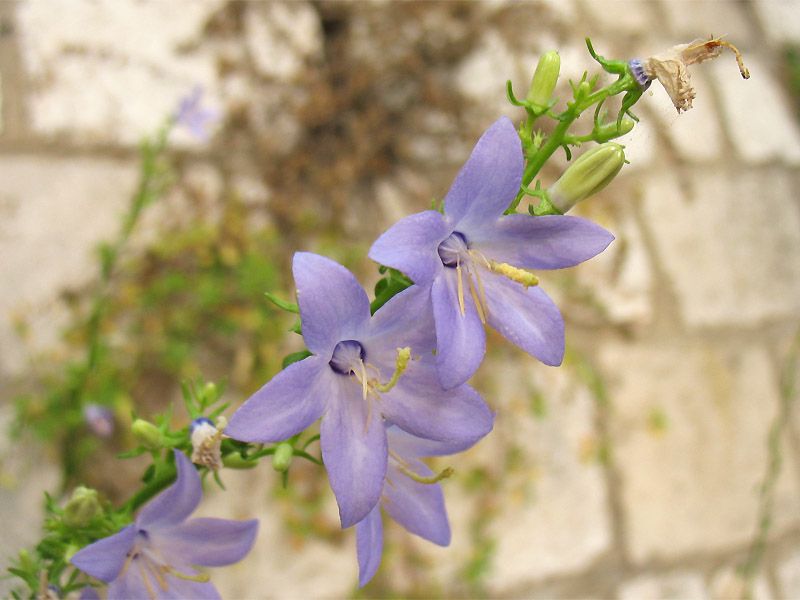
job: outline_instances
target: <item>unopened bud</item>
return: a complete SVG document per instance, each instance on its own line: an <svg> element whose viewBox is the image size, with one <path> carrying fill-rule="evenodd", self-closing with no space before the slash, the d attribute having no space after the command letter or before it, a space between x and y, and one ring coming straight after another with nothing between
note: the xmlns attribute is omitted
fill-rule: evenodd
<svg viewBox="0 0 800 600"><path fill-rule="evenodd" d="M19 551L18 556L19 567L22 571L29 572L33 572L37 568L36 563L28 550L23 549Z"/></svg>
<svg viewBox="0 0 800 600"><path fill-rule="evenodd" d="M250 469L256 467L259 463L258 459L249 460L244 458L238 453L232 453L223 457L222 460L223 465L227 468L238 469Z"/></svg>
<svg viewBox="0 0 800 600"><path fill-rule="evenodd" d="M217 388L216 384L212 382L207 382L204 387L202 393L203 397L207 404L211 404L212 402L216 401L217 397Z"/></svg>
<svg viewBox="0 0 800 600"><path fill-rule="evenodd" d="M613 122L602 125L594 130L594 138L596 142L603 143L608 141L611 139L623 136L630 132L636 123L630 118L622 118L618 128L617 122Z"/></svg>
<svg viewBox="0 0 800 600"><path fill-rule="evenodd" d="M163 440L163 434L156 426L149 422L142 419L136 419L132 424L131 429L134 437L137 442L149 450L156 450L161 448Z"/></svg>
<svg viewBox="0 0 800 600"><path fill-rule="evenodd" d="M94 517L101 513L101 508L98 499L98 495L97 491L83 486L79 486L74 490L70 499L67 503L64 509L64 520L68 526L84 527L88 525Z"/></svg>
<svg viewBox="0 0 800 600"><path fill-rule="evenodd" d="M288 470L293 456L293 448L291 444L287 442L281 442L275 446L275 452L273 455L273 468L278 472L284 472Z"/></svg>
<svg viewBox="0 0 800 600"><path fill-rule="evenodd" d="M551 97L556 85L560 71L560 55L555 51L548 51L541 56L538 63L526 98L531 104L537 112L542 113L548 109L551 101Z"/></svg>
<svg viewBox="0 0 800 600"><path fill-rule="evenodd" d="M559 180L547 189L547 194L553 206L564 214L576 204L597 193L606 187L621 169L625 161L624 149L621 145L611 142L606 142L590 150L579 157L566 171Z"/></svg>

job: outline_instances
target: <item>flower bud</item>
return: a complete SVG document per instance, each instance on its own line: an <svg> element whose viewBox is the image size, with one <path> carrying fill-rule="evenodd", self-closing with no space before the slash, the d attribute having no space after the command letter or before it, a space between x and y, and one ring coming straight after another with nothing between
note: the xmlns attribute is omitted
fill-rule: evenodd
<svg viewBox="0 0 800 600"><path fill-rule="evenodd" d="M625 161L624 151L621 145L611 142L606 142L581 155L567 170L558 181L547 189L548 197L555 208L564 213L583 200L597 193L606 187L621 169Z"/></svg>
<svg viewBox="0 0 800 600"><path fill-rule="evenodd" d="M64 509L64 520L69 526L83 527L87 526L92 519L102 511L97 496L97 491L83 486L79 486L74 490L70 499L67 503Z"/></svg>
<svg viewBox="0 0 800 600"><path fill-rule="evenodd" d="M134 437L137 442L149 450L156 450L161 448L163 440L163 434L156 426L149 422L141 419L136 419L132 424L131 429Z"/></svg>
<svg viewBox="0 0 800 600"><path fill-rule="evenodd" d="M596 127L594 131L594 139L600 143L606 142L613 138L620 137L627 134L633 129L635 122L629 118L622 118L618 129L616 121Z"/></svg>
<svg viewBox="0 0 800 600"><path fill-rule="evenodd" d="M248 469L256 467L259 462L257 459L251 460L244 459L239 453L232 453L223 457L222 460L223 465L227 468L238 469Z"/></svg>
<svg viewBox="0 0 800 600"><path fill-rule="evenodd" d="M278 472L284 472L288 470L293 456L293 448L291 444L287 442L281 442L275 446L275 452L273 455L273 468Z"/></svg>
<svg viewBox="0 0 800 600"><path fill-rule="evenodd" d="M526 98L531 104L537 113L543 113L550 107L551 97L558 79L560 70L560 55L555 51L548 51L541 56L538 63Z"/></svg>

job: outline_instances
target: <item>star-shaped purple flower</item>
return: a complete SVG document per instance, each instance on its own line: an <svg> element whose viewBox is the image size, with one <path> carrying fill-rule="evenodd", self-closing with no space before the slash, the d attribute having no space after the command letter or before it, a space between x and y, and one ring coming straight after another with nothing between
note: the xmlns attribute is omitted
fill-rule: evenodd
<svg viewBox="0 0 800 600"><path fill-rule="evenodd" d="M564 323L558 308L536 284L538 280L525 269L557 269L573 266L598 254L613 240L613 235L584 218L557 215L537 216L522 214L503 215L519 191L524 167L521 143L514 126L507 118L502 118L487 130L458 174L444 201L444 214L431 210L416 214L399 221L376 240L368 256L381 264L403 271L418 285L430 290L437 338L436 363L442 387L449 389L466 381L478 367L485 352L484 323L488 323L508 340L548 365L560 365L564 351Z"/></svg>
<svg viewBox="0 0 800 600"><path fill-rule="evenodd" d="M216 110L207 108L203 108L202 101L204 93L203 87L198 85L193 88L192 91L181 99L175 113L174 119L176 124L184 127L197 139L201 141L207 141L209 137L208 130L209 125L220 118L220 112Z"/></svg>
<svg viewBox="0 0 800 600"><path fill-rule="evenodd" d="M357 554L359 565L359 588L367 584L373 577L380 563L383 549L383 534L381 508L393 519L410 532L441 546L449 546L451 534L441 486L437 482L439 478L419 459L423 457L453 454L467 449L473 444L457 444L420 439L407 433L392 424L386 428L390 456L380 501L364 519L356 524Z"/></svg>
<svg viewBox="0 0 800 600"><path fill-rule="evenodd" d="M232 417L224 433L237 440L264 443L281 442L300 432L322 417L320 429L322 455L339 508L342 527L347 528L362 520L378 502L383 485L388 455L383 416L418 437L454 443L473 443L491 431L494 416L478 394L466 384L445 392L438 383L432 351L435 344L429 300L423 290L413 286L397 295L370 317L369 299L351 272L331 260L314 254L295 253L293 267L304 341L312 356L288 366L249 399ZM410 348L410 358L405 365L400 357L400 348Z"/></svg>
<svg viewBox="0 0 800 600"><path fill-rule="evenodd" d="M183 598L214 599L221 598L207 575L197 572L192 566L221 566L238 562L250 551L258 531L258 520L240 521L212 518L187 519L199 504L202 494L200 477L192 464L184 454L175 450L176 482L144 507L133 524L126 526L116 534L98 541L77 552L70 560L74 566L94 577L109 584L108 598L141 598L164 599Z"/></svg>

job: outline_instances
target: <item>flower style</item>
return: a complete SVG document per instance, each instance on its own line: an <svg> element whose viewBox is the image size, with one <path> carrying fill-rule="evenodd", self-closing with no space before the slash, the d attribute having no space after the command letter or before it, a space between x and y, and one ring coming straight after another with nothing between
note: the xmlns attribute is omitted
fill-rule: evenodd
<svg viewBox="0 0 800 600"><path fill-rule="evenodd" d="M436 364L441 385L447 390L466 381L478 367L485 352L484 323L488 323L509 341L549 365L560 365L564 351L564 323L558 308L537 285L537 278L524 269L557 269L573 266L598 254L613 240L613 235L584 218L558 215L534 216L523 214L503 215L519 191L524 165L521 143L514 126L506 117L491 126L480 139L467 162L458 174L444 201L443 214L432 210L416 214L399 221L376 240L369 252L369 257L382 264L403 271L418 285L430 290L437 340Z"/></svg>
<svg viewBox="0 0 800 600"><path fill-rule="evenodd" d="M436 475L418 458L452 454L465 450L473 444L455 444L421 439L411 435L391 424L387 424L386 431L389 450L389 460L380 501L363 520L356 524L357 554L359 565L359 587L363 587L372 579L381 561L383 542L381 507L392 518L410 532L441 546L449 546L451 535L442 489L438 481L451 473L446 469L441 475Z"/></svg>
<svg viewBox="0 0 800 600"><path fill-rule="evenodd" d="M268 443L283 441L300 432L322 417L320 429L322 457L339 507L342 528L347 528L362 520L379 501L387 466L388 455L383 416L415 436L452 443L473 443L491 431L494 416L478 394L466 384L446 393L438 383L432 351L435 344L428 298L415 285L392 298L371 317L368 297L351 272L332 260L313 254L295 253L293 267L304 341L312 355L285 368L249 399L231 418L225 434L240 441Z"/></svg>
<svg viewBox="0 0 800 600"><path fill-rule="evenodd" d="M71 558L71 563L79 569L100 580L110 584L108 596L115 599L220 598L215 586L208 581L208 575L199 573L189 565L206 566L222 566L238 562L249 552L254 542L258 527L258 520L240 521L212 518L198 518L186 520L199 504L202 494L200 477L192 464L184 454L174 451L177 476L176 482L148 504L140 513L133 524L126 526L116 534L98 541L82 549Z"/></svg>

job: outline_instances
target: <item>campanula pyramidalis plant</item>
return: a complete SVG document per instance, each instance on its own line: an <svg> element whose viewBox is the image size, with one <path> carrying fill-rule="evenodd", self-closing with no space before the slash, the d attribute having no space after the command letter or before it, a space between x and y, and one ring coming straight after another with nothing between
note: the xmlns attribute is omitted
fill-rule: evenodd
<svg viewBox="0 0 800 600"><path fill-rule="evenodd" d="M78 551L70 560L73 565L88 574L109 584L108 598L141 598L162 599L181 598L213 599L221 597L206 574L197 572L192 566L223 566L238 562L249 552L255 540L258 528L258 520L242 521L213 518L198 518L186 520L197 507L202 497L202 486L199 474L186 456L175 449L174 454L177 476L176 482L143 508L134 522L112 536L100 540Z"/></svg>
<svg viewBox="0 0 800 600"><path fill-rule="evenodd" d="M446 390L465 382L479 366L485 353L484 323L488 323L509 341L549 365L560 365L564 351L564 323L558 308L537 285L538 279L525 269L558 269L574 266L602 252L614 238L603 228L583 218L559 215L504 214L519 192L524 166L522 147L517 131L507 118L501 118L487 130L458 174L444 201L443 214L433 209L407 217L382 234L369 251L369 258L403 272L429 293L432 302L437 342L436 364L440 382Z"/></svg>
<svg viewBox="0 0 800 600"><path fill-rule="evenodd" d="M441 546L449 546L451 535L442 489L437 482L451 473L448 468L437 476L419 458L424 457L447 455L463 451L473 445L468 443L455 444L418 438L389 423L385 423L389 450L389 460L380 501L363 520L356 525L357 545L357 554L359 565L359 588L367 584L373 577L381 561L383 546L383 532L381 508L394 520L410 532Z"/></svg>
<svg viewBox="0 0 800 600"><path fill-rule="evenodd" d="M304 342L312 355L287 367L257 392L232 416L224 434L241 441L266 443L283 441L309 427L321 416L320 439L323 460L338 504L343 529L362 521L378 502L386 473L388 453L383 417L421 438L471 445L491 431L494 418L486 403L466 384L444 392L438 382L432 351L436 345L426 290L414 286L398 294L371 316L369 298L352 273L334 261L318 255L299 252L294 255L293 268Z"/></svg>

